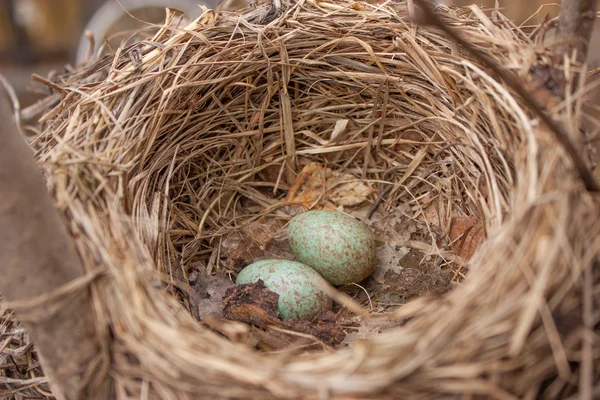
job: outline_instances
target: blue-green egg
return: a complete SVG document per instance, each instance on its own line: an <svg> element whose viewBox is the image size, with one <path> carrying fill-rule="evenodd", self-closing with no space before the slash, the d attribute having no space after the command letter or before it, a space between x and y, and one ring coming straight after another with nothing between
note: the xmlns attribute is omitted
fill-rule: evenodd
<svg viewBox="0 0 600 400"><path fill-rule="evenodd" d="M236 284L254 283L261 279L267 288L279 295L278 308L283 319L299 318L304 319L309 319L313 317L322 309L331 309L333 303L322 288L327 282L313 269L301 263L287 260L263 260L252 263L245 268L237 275Z"/></svg>
<svg viewBox="0 0 600 400"><path fill-rule="evenodd" d="M376 258L375 250L376 246L373 234L368 227L354 218L340 212L319 210L303 212L296 216L289 222L288 235L291 250L296 255L296 260L313 268L332 284L337 286L352 283L360 282L371 274L375 268Z"/></svg>

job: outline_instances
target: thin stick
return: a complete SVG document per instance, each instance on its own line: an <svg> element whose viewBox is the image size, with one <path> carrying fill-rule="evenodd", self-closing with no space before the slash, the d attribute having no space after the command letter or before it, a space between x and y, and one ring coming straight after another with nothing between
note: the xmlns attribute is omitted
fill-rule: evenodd
<svg viewBox="0 0 600 400"><path fill-rule="evenodd" d="M579 379L579 387L581 399L589 399L593 398L594 369L593 348L594 346L592 338L594 330L594 301L593 290L594 292L593 281L594 277L592 268L586 268L583 274L583 320L586 332L582 339L581 372ZM594 263L593 266L598 268L598 263Z"/></svg>
<svg viewBox="0 0 600 400"><path fill-rule="evenodd" d="M524 87L517 77L496 64L487 58L459 35L455 30L447 25L430 9L425 0L414 0L421 6L423 14L420 18L419 22L425 25L431 25L440 29L471 54L477 60L489 68L496 74L513 90L521 97L524 102L541 120L545 124L549 127L555 138L565 150L575 166L585 186L588 191L600 191L600 186L594 177L583 158L579 156L580 150L573 144L565 130L544 111L542 107Z"/></svg>
<svg viewBox="0 0 600 400"><path fill-rule="evenodd" d="M585 62L594 25L596 4L596 0L562 0L557 33L557 39L566 43L556 50L557 54L562 54L566 52L569 56L575 49L577 52L577 60L581 62Z"/></svg>
<svg viewBox="0 0 600 400"><path fill-rule="evenodd" d="M72 240L67 231L47 192L43 179L33 160L31 152L15 126L4 101L0 98L0 114L4 123L0 131L0 225L0 290L14 306L33 297L47 295L82 276L81 262ZM72 399L81 398L85 375L97 356L100 346L96 334L89 290L84 287L70 293L70 301L49 301L16 310L16 314L35 342L41 363L57 399Z"/></svg>

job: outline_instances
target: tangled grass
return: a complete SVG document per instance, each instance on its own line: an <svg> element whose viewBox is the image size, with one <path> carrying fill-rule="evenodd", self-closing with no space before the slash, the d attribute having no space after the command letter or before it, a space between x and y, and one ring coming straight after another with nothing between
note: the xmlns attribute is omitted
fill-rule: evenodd
<svg viewBox="0 0 600 400"><path fill-rule="evenodd" d="M33 129L32 145L58 208L64 213L89 273L101 269L104 277L91 283L98 324L109 349L100 363L119 397L175 399L198 398L441 398L468 395L507 399L566 396L598 390L599 358L596 324L599 283L600 217L597 198L585 191L563 151L506 87L438 31L410 24L405 3L300 2L264 4L240 14L207 12L198 20L182 29L173 13L154 38L122 48L84 69L61 76L52 83L62 99ZM227 233L263 216L286 219L285 196L301 167L315 160L351 174L385 191L383 211L408 203L413 218L423 217L425 201L436 209L437 227L447 232L452 216L477 216L485 224L486 240L469 263L469 271L455 289L442 297L424 297L379 317L407 321L403 326L347 348L300 355L259 353L199 325L164 287L174 284L173 276L199 264L210 273L222 269L221 241ZM496 11L491 18L476 8L440 7L436 10L480 51L533 85L532 67L552 64L547 50ZM551 115L569 126L574 139L579 141L582 95L552 104ZM2 383L11 393L43 390L41 383ZM562 69L564 81L570 84L578 67L568 64ZM443 252L432 239L432 255ZM348 125L342 132L335 131L340 121ZM27 340L13 333L11 341Z"/></svg>

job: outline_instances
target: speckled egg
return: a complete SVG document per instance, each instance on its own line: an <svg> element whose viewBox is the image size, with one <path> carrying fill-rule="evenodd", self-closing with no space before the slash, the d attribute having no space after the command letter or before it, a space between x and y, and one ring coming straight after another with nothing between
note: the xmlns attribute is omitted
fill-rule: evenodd
<svg viewBox="0 0 600 400"><path fill-rule="evenodd" d="M333 303L321 287L327 283L315 270L301 263L287 260L264 260L250 264L239 273L235 284L243 284L252 283L262 280L267 288L279 295L278 308L283 319L299 318L308 319L314 317L322 308L331 309Z"/></svg>
<svg viewBox="0 0 600 400"><path fill-rule="evenodd" d="M376 261L375 250L376 246L373 234L365 225L352 217L339 212L318 210L305 212L296 216L289 222L288 235L291 250L295 254L298 261L313 268L332 284L337 286L361 281L370 275L374 270Z"/></svg>

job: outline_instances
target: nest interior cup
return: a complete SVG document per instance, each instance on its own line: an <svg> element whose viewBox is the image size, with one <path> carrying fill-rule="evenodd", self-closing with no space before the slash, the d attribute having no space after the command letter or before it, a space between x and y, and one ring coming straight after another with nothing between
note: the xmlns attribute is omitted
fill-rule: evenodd
<svg viewBox="0 0 600 400"><path fill-rule="evenodd" d="M581 280L590 270L598 252L598 203L583 189L562 150L511 93L484 68L437 30L410 25L406 3L301 2L260 5L241 14L208 12L187 27L174 27L172 17L150 42L133 44L83 70L58 77L54 83L65 91L60 103L43 117L40 132L32 144L58 208L64 213L88 271L103 268L106 277L92 282L99 323L111 330L109 374L120 394L135 396L147 389L159 398L267 398L271 397L394 398L401 396L441 397L465 394L517 398L544 387L559 391L577 381L581 371L568 362L586 363L580 351L583 341L564 320L583 311ZM236 344L197 323L177 300L163 289L176 270L208 261L226 232L265 212L276 212L301 167L315 160L370 181L390 183L384 210L406 203L417 217L426 198L437 206L440 226L447 228L452 215L477 216L484 222L488 238L471 259L467 278L442 298L424 297L395 310L392 317L409 321L401 327L338 351L285 356L260 353ZM532 67L551 64L548 52L496 11L492 19L476 8L437 7L439 14L489 57L530 82ZM578 127L580 97L574 106L558 107L553 116ZM341 119L347 127L331 137Z"/></svg>

